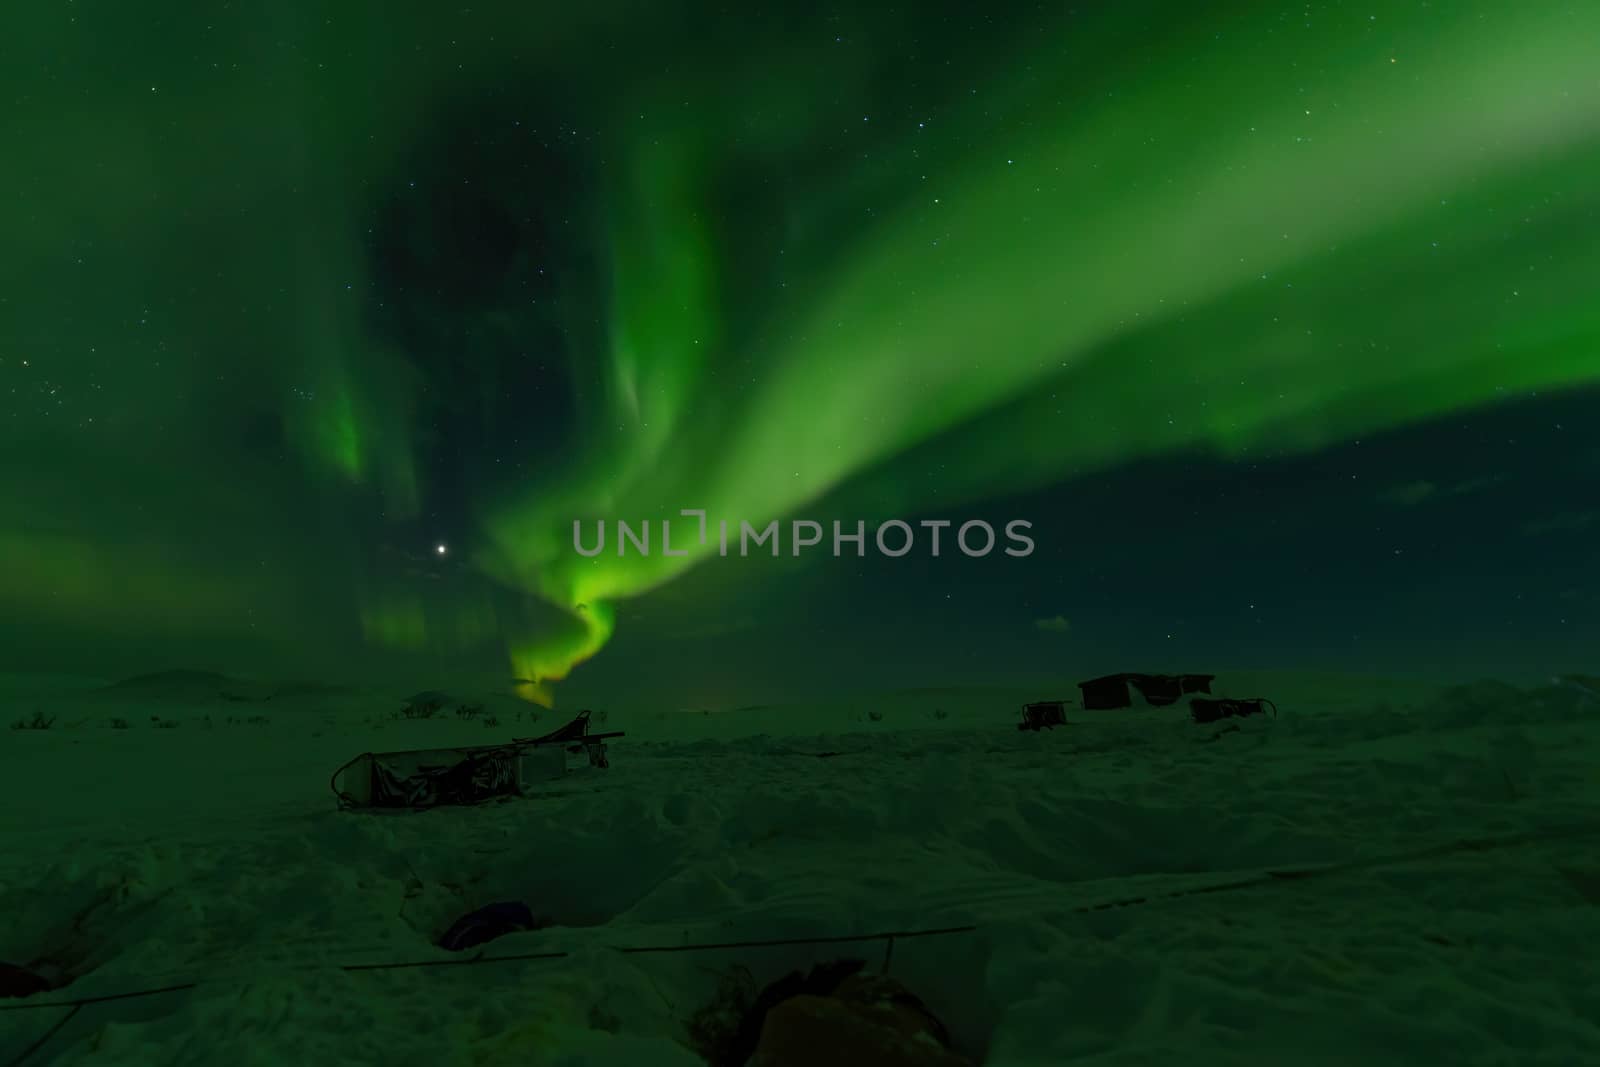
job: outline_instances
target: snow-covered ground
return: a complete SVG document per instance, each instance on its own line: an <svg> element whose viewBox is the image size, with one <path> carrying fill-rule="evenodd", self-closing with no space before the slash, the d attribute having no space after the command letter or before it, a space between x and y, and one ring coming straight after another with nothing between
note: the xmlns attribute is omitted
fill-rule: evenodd
<svg viewBox="0 0 1600 1067"><path fill-rule="evenodd" d="M86 1004L27 1059L27 1064L694 1064L684 1025L736 967L762 982L819 960L854 954L884 966L945 1018L963 1052L986 1064L1600 1064L1600 699L1577 684L1523 690L1488 682L1449 690L1417 683L1279 674L1221 676L1218 691L1275 698L1281 718L1200 727L1179 708L1070 713L1071 725L1038 735L1015 730L1020 702L1076 692L934 690L711 714L613 708L596 729L627 731L606 771L584 770L509 802L399 814L337 812L327 779L357 752L477 744L547 731L566 718L495 694L456 693L499 721L393 718L404 694L241 686L196 675L103 691L9 679L2 725L43 713L50 728L0 730L0 961L22 964L47 956L79 976L66 989L0 1004L0 1064L11 1062L69 1015L68 1001L198 983L169 993ZM559 925L485 945L486 957L564 952L559 958L371 969L366 964L462 960L432 944L458 915L497 900L523 900ZM864 942L630 952L640 948L832 937L972 926L970 931Z"/></svg>

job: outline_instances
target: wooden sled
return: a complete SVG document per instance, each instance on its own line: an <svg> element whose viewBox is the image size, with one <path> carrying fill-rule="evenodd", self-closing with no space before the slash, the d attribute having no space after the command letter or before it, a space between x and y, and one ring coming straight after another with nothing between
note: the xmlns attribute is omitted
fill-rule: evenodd
<svg viewBox="0 0 1600 1067"><path fill-rule="evenodd" d="M551 734L492 745L361 754L338 768L329 783L341 809L401 809L418 810L445 805L474 805L500 797L520 795L526 785L561 778L571 769L570 757L578 757L579 764L602 769L609 767L605 741L625 735L622 731L590 735L588 710Z"/></svg>

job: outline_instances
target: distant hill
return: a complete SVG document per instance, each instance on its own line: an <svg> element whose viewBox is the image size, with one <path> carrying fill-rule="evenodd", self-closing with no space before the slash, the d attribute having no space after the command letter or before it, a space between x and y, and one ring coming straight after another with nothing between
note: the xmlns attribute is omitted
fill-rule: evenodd
<svg viewBox="0 0 1600 1067"><path fill-rule="evenodd" d="M102 691L125 695L158 696L164 699L216 699L251 702L269 699L275 693L272 685L233 678L217 672L181 669L135 675L108 685Z"/></svg>
<svg viewBox="0 0 1600 1067"><path fill-rule="evenodd" d="M164 689L190 687L201 687L218 688L235 680L216 672L192 670L170 670L137 675L114 682L103 688L110 689Z"/></svg>
<svg viewBox="0 0 1600 1067"><path fill-rule="evenodd" d="M270 698L276 699L298 697L322 697L346 694L354 691L350 686L310 681L292 681L279 684L272 688Z"/></svg>

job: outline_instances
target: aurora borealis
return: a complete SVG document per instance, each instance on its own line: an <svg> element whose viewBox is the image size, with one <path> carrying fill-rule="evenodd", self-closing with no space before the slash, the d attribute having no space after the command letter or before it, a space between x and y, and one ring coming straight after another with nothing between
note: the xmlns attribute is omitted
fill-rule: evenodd
<svg viewBox="0 0 1600 1067"><path fill-rule="evenodd" d="M413 15L366 3L326 10L299 2L189 16L173 5L5 13L0 413L5 666L209 663L254 673L456 666L573 686L660 677L691 701L738 698L788 675L912 679L920 668L1013 671L1056 657L1219 655L1234 663L1452 664L1488 657L1536 670L1594 644L1591 490L1600 462L1591 387L1600 375L1600 14L1578 5L1099 5L1070 9L848 6L741 12L598 4L558 13L509 4ZM1042 551L1022 562L728 560L573 552L573 521L660 521L691 507L734 521L1030 518ZM1195 604L1160 592L1193 580Z"/></svg>

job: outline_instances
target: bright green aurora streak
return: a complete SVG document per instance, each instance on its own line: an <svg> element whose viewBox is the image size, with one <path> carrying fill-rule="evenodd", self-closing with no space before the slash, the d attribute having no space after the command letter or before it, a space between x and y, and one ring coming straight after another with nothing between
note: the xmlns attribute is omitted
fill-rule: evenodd
<svg viewBox="0 0 1600 1067"><path fill-rule="evenodd" d="M1464 18L1452 25L1393 13L1381 44L1356 20L1309 39L1243 20L1223 26L1210 46L1086 88L1068 73L1014 88L1031 96L1025 135L989 143L946 172L927 174L926 193L876 222L856 253L755 362L765 368L722 433L703 435L695 426L705 351L718 343L717 271L703 228L714 203L696 203L688 169L662 173L661 153L644 153L614 241L619 274L612 326L613 390L594 424L625 427L626 446L555 492L501 502L484 515L489 571L574 611L575 631L515 647L516 668L529 679L559 679L611 636L611 602L659 587L711 551L692 543L690 556L579 557L570 544L573 519L662 519L694 506L734 523L791 515L873 468L890 472L872 484L878 515L956 501L1177 447L1311 447L1494 400L1502 394L1600 377L1600 308L1590 284L1600 273L1593 212L1600 201L1600 16L1530 6L1491 22ZM914 493L892 472L895 456L954 430L944 476ZM1323 298L1294 329L1276 319L1256 295L1292 277L1320 283ZM1055 417L980 420L1043 390ZM1048 68L1054 50L1046 42L1018 70ZM1507 259L1504 231L1521 229L1523 258Z"/></svg>
<svg viewBox="0 0 1600 1067"><path fill-rule="evenodd" d="M709 552L673 530L687 557L577 554L572 522L676 520L689 507L734 524L795 517L960 518L950 509L1182 449L1238 456L1311 449L1600 376L1600 7L1552 3L1336 6L1115 4L1087 13L995 17L990 38L916 9L729 19L721 35L687 31L660 5L586 4L560 18L524 6L446 16L360 0L336 14L291 3L213 13L110 5L89 16L19 8L0 17L0 39L24 43L1 69L9 165L0 172L0 352L0 483L5 489L0 617L85 626L103 640L131 629L415 652L505 651L537 700L612 637L618 603L673 581ZM591 168L563 185L533 179L514 212L571 225L541 249L564 287L490 298L466 313L377 277L374 206L432 166L458 186L453 159L422 131L491 128L486 100L554 143L549 157ZM524 454L449 453L453 431L523 415L470 356L506 352L569 365L549 435L515 439ZM372 324L408 300L450 327L415 347ZM449 561L416 561L399 550L452 523ZM418 199L422 247L437 203Z"/></svg>

